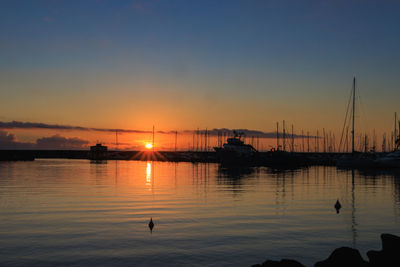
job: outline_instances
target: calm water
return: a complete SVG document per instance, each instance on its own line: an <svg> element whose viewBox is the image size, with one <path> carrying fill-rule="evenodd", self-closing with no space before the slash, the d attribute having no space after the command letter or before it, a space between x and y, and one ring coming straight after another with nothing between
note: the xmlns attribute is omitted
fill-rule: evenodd
<svg viewBox="0 0 400 267"><path fill-rule="evenodd" d="M99 165L85 160L37 160L33 162L0 162L0 265L22 265L26 264L51 265L124 265L145 266L157 264L164 266L247 266L269 259L294 258L308 266L327 257L333 249L339 246L349 246L358 248L365 259L367 249L381 249L379 234L385 232L400 235L400 173L365 173L338 170L333 167L316 167L291 171L275 171L265 168L234 170L221 169L218 164L203 164L124 161L110 161ZM333 205L338 197L344 207L337 215ZM147 225L151 216L156 222L152 234Z"/></svg>

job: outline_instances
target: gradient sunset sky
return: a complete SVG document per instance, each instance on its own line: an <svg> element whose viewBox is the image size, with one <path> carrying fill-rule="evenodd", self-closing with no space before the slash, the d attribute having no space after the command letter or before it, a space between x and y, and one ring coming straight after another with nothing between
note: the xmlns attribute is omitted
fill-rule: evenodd
<svg viewBox="0 0 400 267"><path fill-rule="evenodd" d="M354 74L356 78L362 105L358 111L367 131L374 129L380 132L393 130L393 113L400 110L400 1L336 0L304 1L232 1L55 1L5 1L0 1L0 122L16 121L92 127L150 130L154 124L158 130L179 130L203 128L244 128L268 132L274 130L276 121L286 120L298 129L330 129L340 133ZM30 141L46 134L33 134L34 130L8 130L22 140ZM60 132L62 136L81 137L70 133Z"/></svg>

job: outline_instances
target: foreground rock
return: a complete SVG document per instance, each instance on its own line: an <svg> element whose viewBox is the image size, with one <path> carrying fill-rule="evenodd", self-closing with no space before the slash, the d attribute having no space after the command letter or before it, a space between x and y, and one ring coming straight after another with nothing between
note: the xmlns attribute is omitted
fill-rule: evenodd
<svg viewBox="0 0 400 267"><path fill-rule="evenodd" d="M367 256L368 256L371 267L385 266L390 267L395 267L400 266L400 237L394 235L388 234L381 234L382 246L382 251L376 251L372 250L367 252Z"/></svg>
<svg viewBox="0 0 400 267"><path fill-rule="evenodd" d="M314 267L386 267L400 267L400 237L390 234L381 234L382 246L382 251L376 251L372 250L367 252L369 262L365 261L361 256L360 252L356 249L345 247L335 249L327 259L319 262L315 263ZM304 265L294 260L283 259L280 261L276 261L268 260L261 264L254 265L251 267L304 267Z"/></svg>
<svg viewBox="0 0 400 267"><path fill-rule="evenodd" d="M342 247L334 250L327 260L318 262L313 266L316 267L335 267L340 266L347 267L363 267L368 266L367 262L363 260L359 251L356 249L351 248L347 247Z"/></svg>
<svg viewBox="0 0 400 267"><path fill-rule="evenodd" d="M265 261L264 263L260 265L260 264L253 265L252 267L305 267L304 265L294 260L286 259L282 259L281 261L277 261L269 260Z"/></svg>

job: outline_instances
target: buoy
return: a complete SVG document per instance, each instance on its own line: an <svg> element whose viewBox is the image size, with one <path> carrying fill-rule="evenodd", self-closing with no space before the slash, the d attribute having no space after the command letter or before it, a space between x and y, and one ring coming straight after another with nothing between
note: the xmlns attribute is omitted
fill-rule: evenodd
<svg viewBox="0 0 400 267"><path fill-rule="evenodd" d="M154 224L152 219L151 217L149 224L148 225L151 231L152 231L152 230L154 226Z"/></svg>
<svg viewBox="0 0 400 267"><path fill-rule="evenodd" d="M336 210L337 213L339 213L340 208L341 210L341 205L338 199L337 200L334 206Z"/></svg>

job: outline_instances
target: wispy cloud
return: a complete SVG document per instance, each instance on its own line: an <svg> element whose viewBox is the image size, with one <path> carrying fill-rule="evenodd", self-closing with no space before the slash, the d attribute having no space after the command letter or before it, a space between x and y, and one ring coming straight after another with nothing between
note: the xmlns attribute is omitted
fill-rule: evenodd
<svg viewBox="0 0 400 267"><path fill-rule="evenodd" d="M233 136L235 132L242 135L243 136L250 137L271 138L276 138L277 134L276 132L265 132L256 130L246 129L233 129L221 128L219 129L216 128L208 130L204 129L196 130L188 130L182 131L187 133L204 134L207 130L207 135L212 136L217 136L223 134L231 136ZM303 136L301 135L293 134L293 139L294 138L299 138ZM292 135L287 133L286 134L286 138L292 137ZM284 133L280 132L279 133L280 137L282 137Z"/></svg>
<svg viewBox="0 0 400 267"><path fill-rule="evenodd" d="M34 122L19 122L21 121L1 122L0 120L0 129L44 129L65 130L88 131L107 132L130 133L141 133L148 134L153 132L150 130L126 129L116 128L97 128L77 126L64 125L54 124L50 124ZM209 136L217 136L225 133L227 135L233 135L235 130L237 133L241 133L245 136L249 137L272 138L276 138L276 132L265 132L256 130L246 129L237 129L219 128L215 128L206 131ZM195 133L204 134L207 129L201 129L199 130L181 130L176 132L183 134L197 134ZM177 131L157 131L154 133L163 134L173 134ZM302 137L302 135L294 134L293 137L296 138ZM286 136L291 137L291 134L286 134ZM279 133L282 138L283 133Z"/></svg>
<svg viewBox="0 0 400 267"><path fill-rule="evenodd" d="M46 129L63 130L67 130L90 131L110 132L114 132L118 131L120 133L150 133L153 131L148 131L128 129L120 129L114 128L116 129L104 128L95 128L76 126L64 125L54 124L50 124L34 122L28 122L13 121L9 122L0 122L0 129ZM164 133L161 131L159 131L159 133Z"/></svg>

